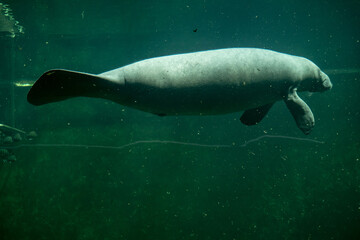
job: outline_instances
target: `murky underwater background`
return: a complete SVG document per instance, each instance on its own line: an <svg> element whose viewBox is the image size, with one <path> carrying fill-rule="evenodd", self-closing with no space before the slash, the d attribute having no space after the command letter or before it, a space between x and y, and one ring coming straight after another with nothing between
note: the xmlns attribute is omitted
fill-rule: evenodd
<svg viewBox="0 0 360 240"><path fill-rule="evenodd" d="M0 16L0 124L6 124L28 132L35 130L38 136L32 140L0 144L16 157L16 162L0 162L0 239L263 239L360 239L360 138L359 119L360 62L359 1L318 1L258 0L252 1L182 0L131 1L39 0L11 0L1 2L11 7L13 16L24 29L24 33L17 30L10 34L12 25ZM27 104L26 97L29 87L23 86L34 81L48 69L61 68L93 73L99 73L150 57L228 47L259 47L307 57L329 74L334 86L328 93L300 94L315 114L316 126L309 136L303 136L282 101L275 104L265 119L257 126L246 127L239 120L241 113L216 116L196 117L160 117L134 110L100 99L79 98L38 107Z"/></svg>

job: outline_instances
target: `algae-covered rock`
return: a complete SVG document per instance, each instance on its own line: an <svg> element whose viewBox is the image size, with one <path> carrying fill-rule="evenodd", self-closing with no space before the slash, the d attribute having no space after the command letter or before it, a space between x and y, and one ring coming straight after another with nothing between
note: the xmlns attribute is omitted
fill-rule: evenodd
<svg viewBox="0 0 360 240"><path fill-rule="evenodd" d="M15 155L11 155L9 156L8 156L6 160L9 162L15 162L17 159Z"/></svg>
<svg viewBox="0 0 360 240"><path fill-rule="evenodd" d="M17 134L14 134L13 139L16 143L17 142L22 141L22 138L20 134L19 133L15 133Z"/></svg>
<svg viewBox="0 0 360 240"><path fill-rule="evenodd" d="M0 149L0 159L5 158L10 155L9 151L6 149Z"/></svg>
<svg viewBox="0 0 360 240"><path fill-rule="evenodd" d="M13 138L10 136L6 136L3 140L4 144L8 144L13 143Z"/></svg>

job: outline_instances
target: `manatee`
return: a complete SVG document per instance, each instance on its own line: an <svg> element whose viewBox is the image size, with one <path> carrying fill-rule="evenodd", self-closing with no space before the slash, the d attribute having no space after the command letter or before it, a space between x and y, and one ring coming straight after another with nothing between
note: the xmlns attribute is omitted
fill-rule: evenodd
<svg viewBox="0 0 360 240"><path fill-rule="evenodd" d="M332 84L328 76L323 72L312 62L305 58L277 52L271 50L252 48L229 48L151 58L99 74L91 74L73 71L57 69L46 72L34 83L27 96L28 102L34 105L41 105L74 97L91 97L107 99L126 106L161 116L180 115L211 115L245 111L240 118L241 122L247 125L254 125L259 123L267 114L274 103L278 101L284 101L298 126L304 134L309 134L315 124L313 113L307 104L298 96L297 92L322 92L332 88Z"/></svg>

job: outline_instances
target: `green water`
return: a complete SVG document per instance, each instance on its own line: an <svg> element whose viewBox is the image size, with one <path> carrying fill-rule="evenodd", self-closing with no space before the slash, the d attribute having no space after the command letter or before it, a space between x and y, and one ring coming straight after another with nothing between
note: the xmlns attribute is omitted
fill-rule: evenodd
<svg viewBox="0 0 360 240"><path fill-rule="evenodd" d="M1 1L10 5L14 16L24 28L25 33L13 38L0 38L0 123L11 125L26 131L36 130L38 137L31 141L23 141L10 150L18 161L11 163L0 163L0 239L244 239L360 239L360 124L359 94L360 42L359 1L291 1L287 0L223 1L210 0L174 1L134 1L34 0ZM37 107L27 104L26 97L29 88L17 87L11 92L10 81L35 80L48 69L61 68L93 73L99 73L150 57L226 47L259 47L302 56L310 59L326 72L343 69L342 73L328 74L334 86L330 92L301 95L315 114L316 125L310 136L303 136L283 102L276 103L262 122L256 126L248 127L239 122L240 113L217 116L195 117L160 117L127 108L105 100L80 98ZM280 136L276 138L265 137L253 142L248 141L265 135Z"/></svg>

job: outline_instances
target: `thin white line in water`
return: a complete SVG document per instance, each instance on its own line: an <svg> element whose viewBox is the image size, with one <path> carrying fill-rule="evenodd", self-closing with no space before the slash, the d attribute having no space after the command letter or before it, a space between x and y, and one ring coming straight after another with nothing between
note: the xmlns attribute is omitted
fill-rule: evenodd
<svg viewBox="0 0 360 240"><path fill-rule="evenodd" d="M264 135L257 137L257 138L246 141L244 144L240 145L241 147L245 147L249 144L253 142L255 142L264 138L277 138L293 140L302 141L314 142L315 143L324 144L324 142L323 141L319 141L314 139L302 138L288 136L276 135Z"/></svg>
<svg viewBox="0 0 360 240"><path fill-rule="evenodd" d="M2 148L15 149L25 147L60 147L87 148L110 149L122 149L141 144L171 144L191 146L199 147L214 148L228 148L245 147L249 144L260 140L266 138L274 138L301 141L314 142L312 143L324 144L324 142L313 139L293 137L289 136L275 135L263 135L256 138L246 141L240 145L236 145L235 143L231 144L204 144L188 142L177 141L167 140L140 140L132 142L120 146L98 145L73 144L43 144L39 143L29 144L22 144L10 146L0 146Z"/></svg>

